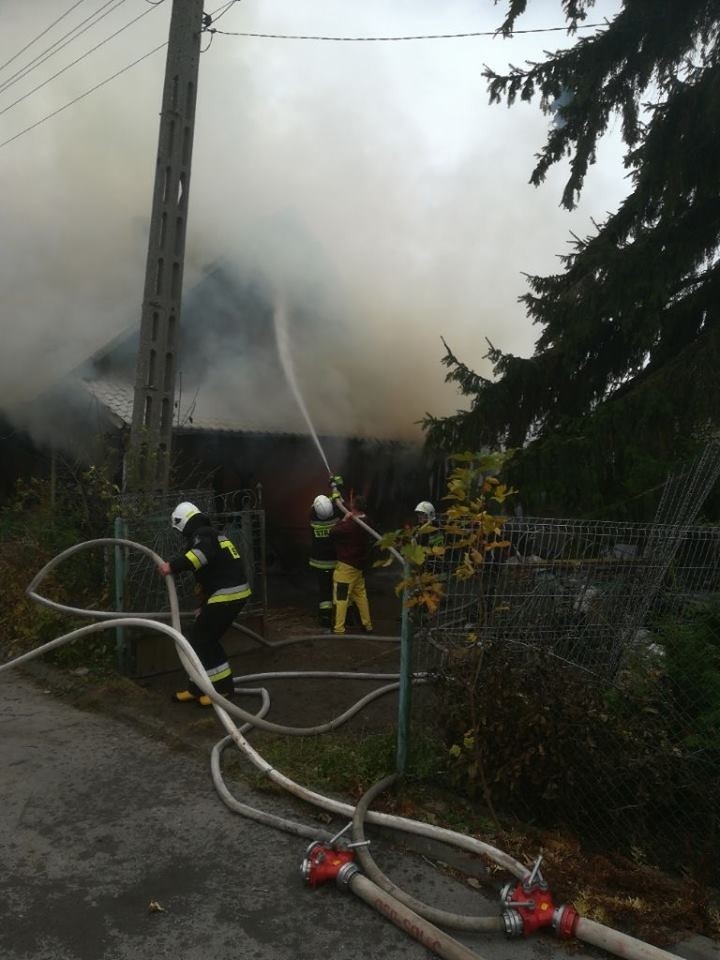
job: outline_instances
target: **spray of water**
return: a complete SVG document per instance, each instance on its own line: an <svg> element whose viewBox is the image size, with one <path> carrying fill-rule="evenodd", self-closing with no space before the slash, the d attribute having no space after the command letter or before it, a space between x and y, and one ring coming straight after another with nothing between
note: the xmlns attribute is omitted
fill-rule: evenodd
<svg viewBox="0 0 720 960"><path fill-rule="evenodd" d="M273 321L279 358L288 383L292 390L299 408L302 413L314 442L329 475L332 475L327 459L312 422L296 378L290 345L286 302L282 296L277 296L273 313Z"/></svg>
<svg viewBox="0 0 720 960"><path fill-rule="evenodd" d="M325 454L316 432L297 382L290 347L286 304L283 296L276 296L273 314L273 321L278 353L283 370L307 425L314 442L329 475L332 473ZM381 540L381 535L357 516L353 515L354 521L369 533L377 540ZM395 548L391 547L390 551L401 564L405 565L405 561ZM349 514L341 498L338 503L344 514Z"/></svg>

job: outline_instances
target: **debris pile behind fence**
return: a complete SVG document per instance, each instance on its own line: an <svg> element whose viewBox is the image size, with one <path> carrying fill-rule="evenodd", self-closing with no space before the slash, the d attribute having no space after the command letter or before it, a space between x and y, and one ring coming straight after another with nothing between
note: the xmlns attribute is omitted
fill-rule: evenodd
<svg viewBox="0 0 720 960"><path fill-rule="evenodd" d="M476 575L464 581L453 575L462 562L462 552L446 542L446 555L432 567L444 584L445 596L436 615L421 618L420 631L428 643L425 668L438 668L443 652L467 641L469 633L541 648L543 653L584 669L601 679L611 680L620 665L624 651L643 638L642 630L655 613L675 613L689 601L720 590L720 528L711 527L685 527L651 524L624 524L602 521L513 518L507 521L502 536L509 546L490 551Z"/></svg>

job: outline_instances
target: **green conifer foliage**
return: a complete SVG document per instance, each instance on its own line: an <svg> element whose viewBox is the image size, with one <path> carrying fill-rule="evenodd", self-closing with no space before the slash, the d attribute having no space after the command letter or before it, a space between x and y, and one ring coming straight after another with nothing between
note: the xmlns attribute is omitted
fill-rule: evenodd
<svg viewBox="0 0 720 960"><path fill-rule="evenodd" d="M490 345L486 355L493 367L493 379L478 376L446 348L447 377L471 400L471 410L446 418L425 417L429 445L451 450L501 444L520 448L511 478L526 493L542 491L546 508L589 512L610 501L632 496L661 479L670 465L693 452L720 421L718 370L720 351L720 2L714 0L623 0L622 9L606 27L538 63L499 74L486 70L492 102L539 99L541 108L556 115L532 172L531 183L541 184L549 168L563 158L570 162L562 203L571 209L578 198L602 134L619 117L631 190L618 209L588 237L575 237L558 275L528 277L529 292L522 298L529 316L540 330L532 358L516 357ZM563 0L570 31L589 15L594 0ZM507 14L501 29L509 32L533 0L506 0ZM557 481L559 465L569 474Z"/></svg>

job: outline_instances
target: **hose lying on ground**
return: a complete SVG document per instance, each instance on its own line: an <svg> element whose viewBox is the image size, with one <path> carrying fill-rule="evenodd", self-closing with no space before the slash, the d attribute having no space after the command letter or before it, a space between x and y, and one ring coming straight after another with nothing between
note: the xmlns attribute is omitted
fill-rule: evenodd
<svg viewBox="0 0 720 960"><path fill-rule="evenodd" d="M500 915L488 917L470 917L438 909L417 899L400 888L387 877L376 864L365 842L364 821L367 816L370 803L397 780L397 774L392 774L369 788L356 805L352 821L352 835L357 857L366 876L378 886L409 908L433 923L443 926L471 931L494 932L504 932L504 923Z"/></svg>

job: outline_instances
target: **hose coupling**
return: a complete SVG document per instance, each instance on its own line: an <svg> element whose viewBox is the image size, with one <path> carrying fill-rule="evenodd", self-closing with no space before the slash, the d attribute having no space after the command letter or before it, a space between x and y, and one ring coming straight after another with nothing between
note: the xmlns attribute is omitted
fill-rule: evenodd
<svg viewBox="0 0 720 960"><path fill-rule="evenodd" d="M338 880L339 871L343 866L351 864L355 857L354 851L346 847L342 849L320 841L316 841L307 848L306 855L301 864L301 874L306 883L313 887L317 886L329 880Z"/></svg>
<svg viewBox="0 0 720 960"><path fill-rule="evenodd" d="M509 938L516 938L522 936L523 932L523 921L519 913L514 909L505 909L501 914L504 925L504 929L505 935Z"/></svg>
<svg viewBox="0 0 720 960"><path fill-rule="evenodd" d="M579 914L572 904L566 904L558 907L554 912L552 925L556 935L562 939L568 939L574 936L577 923L580 918Z"/></svg>
<svg viewBox="0 0 720 960"><path fill-rule="evenodd" d="M349 861L341 866L338 870L336 880L337 886L342 889L347 889L353 876L354 876L360 872L359 868L356 863Z"/></svg>

